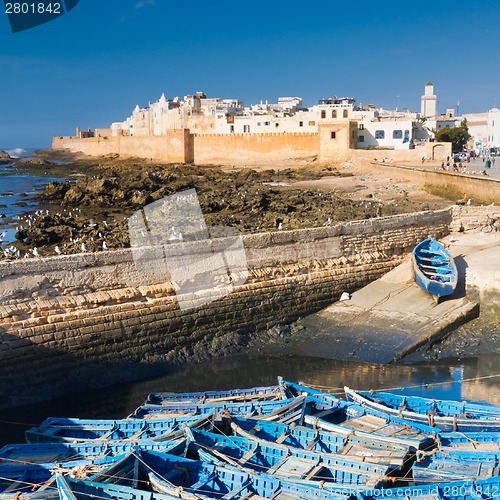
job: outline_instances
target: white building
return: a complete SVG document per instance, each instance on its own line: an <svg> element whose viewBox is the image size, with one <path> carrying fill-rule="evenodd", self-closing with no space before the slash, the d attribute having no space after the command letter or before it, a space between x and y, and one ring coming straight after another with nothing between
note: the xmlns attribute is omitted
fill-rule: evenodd
<svg viewBox="0 0 500 500"><path fill-rule="evenodd" d="M490 153L490 150L494 148L500 148L500 110L496 108L493 108L488 111L483 113L478 113L464 114L463 117L467 120L467 124L473 147L477 153L486 154Z"/></svg>

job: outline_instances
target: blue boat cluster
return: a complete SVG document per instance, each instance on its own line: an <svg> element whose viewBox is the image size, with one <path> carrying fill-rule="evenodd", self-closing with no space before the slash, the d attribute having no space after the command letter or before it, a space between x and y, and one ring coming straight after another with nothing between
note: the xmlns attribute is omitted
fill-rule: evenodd
<svg viewBox="0 0 500 500"><path fill-rule="evenodd" d="M45 499L77 500L100 499L136 500L207 499L301 499L372 500L377 498L434 499L460 500L500 498L500 408L494 406L402 396L388 393L357 392L345 387L347 400L279 378L278 385L240 390L194 393L154 393L130 416L121 420L89 420L65 418L50 418L26 432L27 444L9 445L0 450L0 499L24 500Z"/></svg>

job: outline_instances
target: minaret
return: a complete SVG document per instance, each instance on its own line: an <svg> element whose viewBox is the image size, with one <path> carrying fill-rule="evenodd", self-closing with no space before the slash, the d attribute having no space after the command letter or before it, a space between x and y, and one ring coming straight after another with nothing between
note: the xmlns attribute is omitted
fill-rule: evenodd
<svg viewBox="0 0 500 500"><path fill-rule="evenodd" d="M425 88L424 94L421 98L421 117L426 118L437 117L437 98L434 94L434 88L433 83L429 81L426 85Z"/></svg>

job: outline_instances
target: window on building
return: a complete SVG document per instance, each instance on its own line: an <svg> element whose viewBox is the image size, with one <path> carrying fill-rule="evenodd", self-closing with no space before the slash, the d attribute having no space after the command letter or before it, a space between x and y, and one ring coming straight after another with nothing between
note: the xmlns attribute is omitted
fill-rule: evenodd
<svg viewBox="0 0 500 500"><path fill-rule="evenodd" d="M410 132L409 130L405 130L404 135L404 141L402 142L406 143L409 142L410 138Z"/></svg>
<svg viewBox="0 0 500 500"><path fill-rule="evenodd" d="M343 112L343 118L347 118L348 116L348 112L349 111L345 110Z"/></svg>
<svg viewBox="0 0 500 500"><path fill-rule="evenodd" d="M276 128L280 127L279 126L279 122L276 122L275 125Z"/></svg>
<svg viewBox="0 0 500 500"><path fill-rule="evenodd" d="M385 131L383 130L376 130L375 133L375 139L384 139L385 137Z"/></svg>
<svg viewBox="0 0 500 500"><path fill-rule="evenodd" d="M261 126L261 122L257 122L257 126Z"/></svg>
<svg viewBox="0 0 500 500"><path fill-rule="evenodd" d="M309 121L308 124L310 126L315 126L315 121Z"/></svg>
<svg viewBox="0 0 500 500"><path fill-rule="evenodd" d="M394 130L393 133L393 139L402 139L403 135L403 134L402 130Z"/></svg>
<svg viewBox="0 0 500 500"><path fill-rule="evenodd" d="M364 130L364 124L359 124L359 130Z"/></svg>
<svg viewBox="0 0 500 500"><path fill-rule="evenodd" d="M323 110L321 112L321 118L324 119L326 118L326 112L327 111Z"/></svg>
<svg viewBox="0 0 500 500"><path fill-rule="evenodd" d="M333 119L337 118L337 112L336 110L332 110L332 117Z"/></svg>
<svg viewBox="0 0 500 500"><path fill-rule="evenodd" d="M303 121L300 121L299 123L299 127L303 127Z"/></svg>
<svg viewBox="0 0 500 500"><path fill-rule="evenodd" d="M362 143L363 141L364 143L364 135L360 135L359 137L358 135L358 142Z"/></svg>
<svg viewBox="0 0 500 500"><path fill-rule="evenodd" d="M245 133L249 133L250 131L250 125L244 125L244 129L243 132Z"/></svg>
<svg viewBox="0 0 500 500"><path fill-rule="evenodd" d="M270 126L270 122L268 121L267 121L263 124L266 126Z"/></svg>
<svg viewBox="0 0 500 500"><path fill-rule="evenodd" d="M337 132L333 131L331 133L331 139L335 139L336 137L336 133Z"/></svg>
<svg viewBox="0 0 500 500"><path fill-rule="evenodd" d="M230 125L230 133L234 133L234 125Z"/></svg>

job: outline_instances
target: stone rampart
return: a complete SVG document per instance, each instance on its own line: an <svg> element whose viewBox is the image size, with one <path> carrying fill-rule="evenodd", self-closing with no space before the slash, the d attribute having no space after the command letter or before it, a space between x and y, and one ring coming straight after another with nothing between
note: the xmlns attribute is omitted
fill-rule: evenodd
<svg viewBox="0 0 500 500"><path fill-rule="evenodd" d="M451 209L351 222L329 227L248 235L243 237L248 266L248 280L231 294L197 308L180 310L173 284L162 276L141 273L136 269L130 250L124 250L7 262L0 263L1 288L0 317L0 405L12 406L77 389L96 387L127 379L132 379L166 370L180 364L208 359L243 349L250 336L279 324L287 323L320 309L337 300L343 291L352 292L378 278L398 264L417 242L431 234L440 237L449 233L455 209ZM208 245L194 243L190 251L202 256ZM196 294L182 298L196 304ZM180 254L184 249L183 243L177 243Z"/></svg>
<svg viewBox="0 0 500 500"><path fill-rule="evenodd" d="M348 160L368 160L388 158L396 162L419 162L422 157L441 161L451 154L451 143L423 143L419 148L404 150L369 150L357 149L357 122L345 121L322 123L319 127L319 132L277 132L263 133L201 134L191 133L189 129L170 130L164 136L113 136L100 134L90 138L53 136L52 149L68 149L73 152L81 152L90 156L117 154L123 157L137 157L166 162L192 162L200 164L221 164L242 165L255 163L262 164L271 161L303 160L316 157L321 162L340 162Z"/></svg>
<svg viewBox="0 0 500 500"><path fill-rule="evenodd" d="M396 176L422 186L429 191L452 200L473 199L475 203L500 203L500 181L489 177L460 174L446 171L429 169L402 165L385 163L381 161L387 151L374 151L360 152L356 151L356 168L369 173L381 173L391 176ZM373 155L366 157L365 153L380 153L375 157L378 161L373 161Z"/></svg>
<svg viewBox="0 0 500 500"><path fill-rule="evenodd" d="M199 164L225 164L229 163L236 164L271 161L276 160L286 160L316 156L318 152L318 134L314 133L263 133L261 134L194 134L193 139L194 161Z"/></svg>

